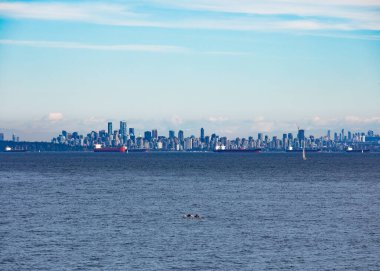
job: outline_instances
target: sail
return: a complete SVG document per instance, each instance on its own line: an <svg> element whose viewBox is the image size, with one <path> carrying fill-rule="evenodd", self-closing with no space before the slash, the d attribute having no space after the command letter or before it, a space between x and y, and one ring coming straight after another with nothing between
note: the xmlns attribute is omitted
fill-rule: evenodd
<svg viewBox="0 0 380 271"><path fill-rule="evenodd" d="M306 149L306 141L304 137L303 151L302 154L303 152L303 160L304 160L308 159L306 157L305 147Z"/></svg>

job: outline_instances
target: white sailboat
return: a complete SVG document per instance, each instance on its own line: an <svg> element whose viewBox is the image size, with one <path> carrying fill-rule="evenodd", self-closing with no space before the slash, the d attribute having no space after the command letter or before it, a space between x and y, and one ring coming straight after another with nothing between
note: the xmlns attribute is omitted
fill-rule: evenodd
<svg viewBox="0 0 380 271"><path fill-rule="evenodd" d="M307 160L306 155L306 149L305 151L306 147L306 138L304 135L303 138L304 136L303 141L302 156L303 160ZM298 134L300 130L299 127L300 126L297 126Z"/></svg>
<svg viewBox="0 0 380 271"><path fill-rule="evenodd" d="M304 138L303 147L302 156L303 154L302 158L303 156L303 160L307 160L306 155L306 150L305 152L306 144L306 138Z"/></svg>

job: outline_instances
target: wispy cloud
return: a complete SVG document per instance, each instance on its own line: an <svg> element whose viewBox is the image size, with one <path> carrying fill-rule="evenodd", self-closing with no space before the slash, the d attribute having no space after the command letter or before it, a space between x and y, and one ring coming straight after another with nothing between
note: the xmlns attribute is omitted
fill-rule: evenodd
<svg viewBox="0 0 380 271"><path fill-rule="evenodd" d="M130 11L124 6L116 4L104 4L84 2L70 2L72 3L64 2L29 2L15 1L13 2L4 2L0 3L0 14L2 15L19 18L54 20L83 21L89 22L99 20L103 18L122 18L129 17L133 18L137 16L137 14Z"/></svg>
<svg viewBox="0 0 380 271"><path fill-rule="evenodd" d="M0 40L0 44L12 45L25 46L35 47L52 48L75 49L99 50L108 51L119 51L152 52L162 52L164 53L173 52L177 53L182 52L186 52L189 50L184 47L165 45L147 45L139 44L117 45L104 45L83 43L71 42L42 41L22 40Z"/></svg>
<svg viewBox="0 0 380 271"><path fill-rule="evenodd" d="M47 117L48 120L51 121L59 121L63 120L63 114L58 112L52 112L54 113L49 113Z"/></svg>
<svg viewBox="0 0 380 271"><path fill-rule="evenodd" d="M165 0L152 0L148 2L155 3L159 6L164 6L179 9L207 12L222 13L227 13L231 15L242 14L246 19L247 15L258 15L261 17L254 23L271 29L303 29L307 30L320 29L354 30L358 29L375 30L380 30L380 1L376 0L336 0L324 1L302 0L237 0L233 1L225 0L194 0L190 1L182 0L171 1ZM279 21L285 23L282 25L278 24Z"/></svg>
<svg viewBox="0 0 380 271"><path fill-rule="evenodd" d="M233 57L236 56L247 56L253 54L249 52L221 51L199 51L185 47L170 45L165 45L127 44L111 45L83 43L73 42L51 41L23 40L18 40L0 39L0 44L7 45L24 46L40 48L74 49L90 50L109 51L124 51L139 52L162 53L179 53L194 54L224 56L228 57L229 56Z"/></svg>
<svg viewBox="0 0 380 271"><path fill-rule="evenodd" d="M277 0L259 1L237 0L233 1L221 0L194 0L190 1L180 0L175 1L161 0L142 1L146 6L160 8L160 13L156 13L148 8L140 12L139 5L133 5L129 2L110 2L106 4L83 2L6 2L0 3L0 16L31 19L75 21L100 24L136 27L148 27L186 29L205 29L251 31L275 31L298 30L312 31L319 30L336 30L340 31L357 30L380 30L380 2L367 0L361 1L352 0L346 1L335 0L322 3L306 0L295 1L289 0ZM168 16L173 14L173 9L182 10L189 10L193 12L186 12L180 17ZM228 16L215 16L203 12L222 13L229 13Z"/></svg>
<svg viewBox="0 0 380 271"><path fill-rule="evenodd" d="M379 22L379 12L376 8L380 8L380 2L376 0L339 0L323 1L301 0L268 0L264 1L258 0L237 0L233 1L223 0L194 0L190 1L182 0L171 1L165 0L152 0L151 2L161 5L182 9L206 11L230 13L252 14L261 15L294 15L304 17L324 17L337 18L356 19L365 21L374 20Z"/></svg>

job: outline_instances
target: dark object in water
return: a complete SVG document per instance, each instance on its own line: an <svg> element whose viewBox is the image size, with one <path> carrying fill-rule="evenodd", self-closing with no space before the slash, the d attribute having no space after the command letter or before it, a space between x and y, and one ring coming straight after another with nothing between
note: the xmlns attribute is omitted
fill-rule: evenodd
<svg viewBox="0 0 380 271"><path fill-rule="evenodd" d="M183 216L183 218L194 219L201 219L202 217L201 216L197 214L193 215L194 214L187 214Z"/></svg>

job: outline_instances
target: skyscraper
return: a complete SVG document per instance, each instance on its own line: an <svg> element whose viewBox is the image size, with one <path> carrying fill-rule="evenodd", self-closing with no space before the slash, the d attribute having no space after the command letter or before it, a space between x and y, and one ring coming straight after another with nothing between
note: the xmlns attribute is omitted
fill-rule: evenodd
<svg viewBox="0 0 380 271"><path fill-rule="evenodd" d="M338 135L336 131L334 134L334 141L338 141Z"/></svg>
<svg viewBox="0 0 380 271"><path fill-rule="evenodd" d="M305 135L305 131L303 129L299 129L301 130L298 130L298 131L297 137L299 141L300 143L303 139L304 141Z"/></svg>
<svg viewBox="0 0 380 271"><path fill-rule="evenodd" d="M126 121L120 121L120 133L123 138L127 133L127 125Z"/></svg>
<svg viewBox="0 0 380 271"><path fill-rule="evenodd" d="M192 147L193 143L193 139L191 138L187 138L186 137L184 146L185 150L192 150L193 146Z"/></svg>
<svg viewBox="0 0 380 271"><path fill-rule="evenodd" d="M109 136L113 134L112 129L112 122L108 122L108 134Z"/></svg>
<svg viewBox="0 0 380 271"><path fill-rule="evenodd" d="M129 134L131 135L135 135L135 129L133 128L129 128Z"/></svg>
<svg viewBox="0 0 380 271"><path fill-rule="evenodd" d="M152 137L152 132L150 131L145 131L144 136L145 140L150 141L151 141Z"/></svg>
<svg viewBox="0 0 380 271"><path fill-rule="evenodd" d="M287 145L288 141L287 135L285 132L282 137L282 142L284 149Z"/></svg>
<svg viewBox="0 0 380 271"><path fill-rule="evenodd" d="M171 130L169 132L169 138L172 139L175 137L175 132Z"/></svg>
<svg viewBox="0 0 380 271"><path fill-rule="evenodd" d="M0 133L0 141L4 141L4 133Z"/></svg>
<svg viewBox="0 0 380 271"><path fill-rule="evenodd" d="M204 128L201 128L200 133L200 138L201 142L204 142L205 138L204 132Z"/></svg>
<svg viewBox="0 0 380 271"><path fill-rule="evenodd" d="M178 139L182 142L184 139L184 132L181 130L179 130L178 135Z"/></svg>
<svg viewBox="0 0 380 271"><path fill-rule="evenodd" d="M153 129L152 132L152 137L153 139L157 139L158 137L158 133L157 129Z"/></svg>

